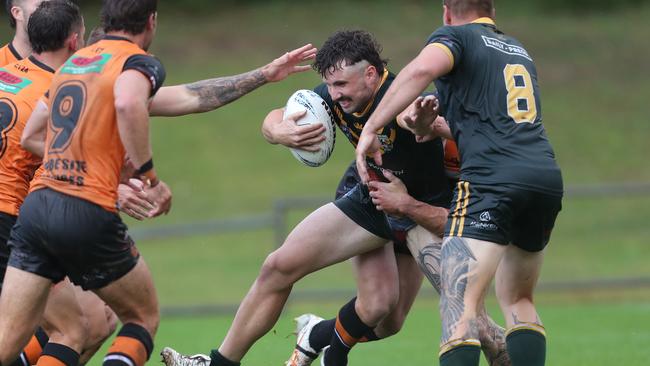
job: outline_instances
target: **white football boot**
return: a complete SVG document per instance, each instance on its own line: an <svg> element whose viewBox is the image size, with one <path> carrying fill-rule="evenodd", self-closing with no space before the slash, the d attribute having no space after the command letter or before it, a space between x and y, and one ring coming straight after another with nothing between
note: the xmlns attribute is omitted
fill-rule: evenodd
<svg viewBox="0 0 650 366"><path fill-rule="evenodd" d="M309 366L318 356L322 350L316 350L309 344L309 337L314 326L325 319L312 314L304 314L294 319L296 326L297 343L289 360L285 364L288 366Z"/></svg>
<svg viewBox="0 0 650 366"><path fill-rule="evenodd" d="M199 354L188 356L181 354L169 347L165 347L161 352L161 355L163 359L162 362L167 366L209 366L211 360L208 356L203 354Z"/></svg>

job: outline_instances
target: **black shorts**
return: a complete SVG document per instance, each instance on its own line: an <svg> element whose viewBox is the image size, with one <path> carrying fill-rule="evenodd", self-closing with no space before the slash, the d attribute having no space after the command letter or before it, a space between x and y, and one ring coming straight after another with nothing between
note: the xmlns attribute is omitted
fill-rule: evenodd
<svg viewBox="0 0 650 366"><path fill-rule="evenodd" d="M9 257L10 251L7 243L8 243L10 232L16 221L17 217L0 211L0 292L2 287Z"/></svg>
<svg viewBox="0 0 650 366"><path fill-rule="evenodd" d="M561 209L561 203L562 197L523 189L509 185L489 185L473 184L461 181L456 187L454 198L445 231L445 236L451 236L464 237L487 241L504 245L513 244L524 250L531 252L537 252L543 250L548 243L557 216Z"/></svg>
<svg viewBox="0 0 650 366"><path fill-rule="evenodd" d="M80 286L85 290L102 288L131 271L139 259L139 253L127 232L127 228L117 213L110 212L91 202L49 189L41 189L29 194L23 204L16 224L10 235L9 245L11 252L9 259L10 266L59 282L67 275L73 283Z"/></svg>
<svg viewBox="0 0 650 366"><path fill-rule="evenodd" d="M405 239L406 237L405 233L417 224L408 218L398 218L389 216L381 211L377 210L370 197L367 187L361 183L357 183L354 187L341 197L337 199L334 203L347 216L357 224L373 234L389 241L393 241L396 252L400 253L409 254Z"/></svg>

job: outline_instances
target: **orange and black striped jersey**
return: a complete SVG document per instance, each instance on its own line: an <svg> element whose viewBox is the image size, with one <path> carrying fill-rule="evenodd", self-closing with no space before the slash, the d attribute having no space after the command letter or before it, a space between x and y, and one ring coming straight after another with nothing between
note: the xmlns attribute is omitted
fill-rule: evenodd
<svg viewBox="0 0 650 366"><path fill-rule="evenodd" d="M21 147L20 141L25 125L38 101L48 89L54 76L54 70L33 58L29 57L0 69L0 212L16 216L22 203L28 192L30 181L41 162L41 158L32 154Z"/></svg>
<svg viewBox="0 0 650 366"><path fill-rule="evenodd" d="M12 64L23 59L23 58L17 51L13 46L11 42L0 48L0 66L4 66L10 64Z"/></svg>
<svg viewBox="0 0 650 366"><path fill-rule="evenodd" d="M164 80L164 69L159 61L126 38L107 36L100 41L75 53L56 73L48 94L49 117L46 137L43 175L35 182L33 190L45 187L92 202L110 211L116 211L117 191L121 170L125 160L125 150L120 139L115 108L114 87L116 80L123 71L133 69L143 73L152 82L152 96L158 89Z"/></svg>

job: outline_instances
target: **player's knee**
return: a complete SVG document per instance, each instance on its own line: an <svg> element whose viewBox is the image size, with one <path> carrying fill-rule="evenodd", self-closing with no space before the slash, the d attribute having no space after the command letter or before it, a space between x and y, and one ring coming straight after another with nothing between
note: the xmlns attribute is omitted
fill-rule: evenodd
<svg viewBox="0 0 650 366"><path fill-rule="evenodd" d="M382 296L374 296L364 299L357 299L358 312L368 321L371 323L378 323L387 317L396 307L399 294L395 294L388 292L390 293L383 293Z"/></svg>
<svg viewBox="0 0 650 366"><path fill-rule="evenodd" d="M275 251L269 255L268 255L262 266L257 280L259 284L263 285L268 288L272 288L276 287L283 288L287 286L290 286L300 277L299 270L293 261L278 251Z"/></svg>
<svg viewBox="0 0 650 366"><path fill-rule="evenodd" d="M503 308L508 308L513 306L517 306L529 304L533 304L533 295L531 291L522 291L510 289L498 288L496 290L496 295L500 305Z"/></svg>
<svg viewBox="0 0 650 366"><path fill-rule="evenodd" d="M384 319L376 331L377 335L378 335L382 338L386 338L394 335L400 332L402 328L405 321L406 316L400 313L394 311L388 316Z"/></svg>

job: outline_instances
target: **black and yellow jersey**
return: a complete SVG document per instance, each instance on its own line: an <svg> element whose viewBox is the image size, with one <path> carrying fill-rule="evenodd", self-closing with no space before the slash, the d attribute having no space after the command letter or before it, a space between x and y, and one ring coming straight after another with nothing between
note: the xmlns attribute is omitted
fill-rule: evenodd
<svg viewBox="0 0 650 366"><path fill-rule="evenodd" d="M444 26L435 31L427 41L427 47L439 47L447 53L453 64L452 71L434 82L438 90L442 114L448 121L461 156L461 180L481 184L511 184L526 189L559 195L563 192L561 173L542 123L542 110L536 68L532 58L520 42L498 30L491 18L481 18L471 23L458 26Z"/></svg>
<svg viewBox="0 0 650 366"><path fill-rule="evenodd" d="M386 181L380 170L384 169L389 170L397 177L402 180L408 189L410 195L417 199L434 205L447 207L451 199L451 192L446 179L444 164L444 153L441 139L423 143L417 143L413 134L399 126L396 120L393 120L378 133L382 146L383 167L378 167L372 159L367 159L371 174L378 179ZM332 111L339 129L343 132L351 143L356 146L364 126L394 80L395 76L386 70L382 77L381 84L369 104L360 113L346 113L338 104L333 102L325 83L318 86L313 90L324 99Z"/></svg>

